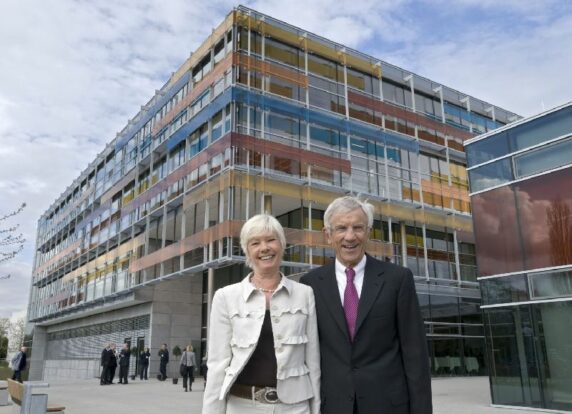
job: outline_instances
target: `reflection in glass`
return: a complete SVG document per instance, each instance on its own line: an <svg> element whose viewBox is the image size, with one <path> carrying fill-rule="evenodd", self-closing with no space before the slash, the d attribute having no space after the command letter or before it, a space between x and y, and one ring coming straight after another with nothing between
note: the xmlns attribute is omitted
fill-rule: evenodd
<svg viewBox="0 0 572 414"><path fill-rule="evenodd" d="M508 140L506 132L504 132L486 138L466 146L466 150L468 163L468 168L496 158L500 157L509 153Z"/></svg>
<svg viewBox="0 0 572 414"><path fill-rule="evenodd" d="M472 198L473 216L477 255L477 263L480 276L485 276L515 272L524 269L524 265L521 244L521 231L525 230L518 224L514 193L512 186L507 186L475 195Z"/></svg>
<svg viewBox="0 0 572 414"><path fill-rule="evenodd" d="M435 375L451 375L460 374L463 372L463 368L461 356L461 339L453 338L432 338L431 342L432 342L434 352L434 356L432 362L432 370Z"/></svg>
<svg viewBox="0 0 572 414"><path fill-rule="evenodd" d="M483 305L500 304L505 303L529 301L528 286L525 273L524 274L481 280L481 292L483 300Z"/></svg>
<svg viewBox="0 0 572 414"><path fill-rule="evenodd" d="M487 323L489 340L487 342L489 357L491 364L490 373L493 404L541 407L540 389L534 344L533 324L531 318L529 306L522 306L509 309L486 309L485 316Z"/></svg>
<svg viewBox="0 0 572 414"><path fill-rule="evenodd" d="M542 387L544 394L545 408L557 410L572 410L572 330L562 328L570 325L570 316L572 312L572 302L557 302L534 305L538 334L538 340L542 374L543 378Z"/></svg>
<svg viewBox="0 0 572 414"><path fill-rule="evenodd" d="M458 302L459 298L455 296L438 295L434 294L430 296L431 304L431 317L432 321L436 322L440 322L459 323L459 307Z"/></svg>
<svg viewBox="0 0 572 414"><path fill-rule="evenodd" d="M553 266L572 264L572 184L572 167L527 180L514 185L522 243L524 248L526 269L540 269Z"/></svg>
<svg viewBox="0 0 572 414"><path fill-rule="evenodd" d="M546 298L557 297L572 296L572 271L564 271L562 272L546 272L531 274L529 276L531 291L531 296L534 298Z"/></svg>
<svg viewBox="0 0 572 414"><path fill-rule="evenodd" d="M471 192L476 192L500 185L511 181L514 179L511 162L511 158L507 158L490 163L469 171Z"/></svg>
<svg viewBox="0 0 572 414"><path fill-rule="evenodd" d="M545 142L558 137L569 134L572 129L572 106L563 109L530 121L511 129L509 133L509 145L513 151L521 150L540 143Z"/></svg>
<svg viewBox="0 0 572 414"><path fill-rule="evenodd" d="M517 178L523 177L564 166L572 162L572 140L568 139L560 142L525 153L519 156L514 156L515 166L515 174Z"/></svg>

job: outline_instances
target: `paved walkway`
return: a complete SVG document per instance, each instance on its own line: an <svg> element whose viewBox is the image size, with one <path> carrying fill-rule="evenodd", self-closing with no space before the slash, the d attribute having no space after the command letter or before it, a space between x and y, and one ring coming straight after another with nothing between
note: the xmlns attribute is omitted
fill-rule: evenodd
<svg viewBox="0 0 572 414"><path fill-rule="evenodd" d="M133 412L138 414L179 413L199 414L203 395L203 381L198 379L194 384L192 392L184 393L180 380L178 385L173 385L171 381L160 382L155 379L144 381L135 380L126 385L115 384L110 386L101 386L95 380L80 380L73 382L52 382L47 390L50 402L66 405L66 414L117 414ZM539 413L536 411L503 409L490 407L489 381L487 377L471 377L467 378L437 378L433 380L434 414L510 414ZM0 407L0 414L12 414L12 406Z"/></svg>

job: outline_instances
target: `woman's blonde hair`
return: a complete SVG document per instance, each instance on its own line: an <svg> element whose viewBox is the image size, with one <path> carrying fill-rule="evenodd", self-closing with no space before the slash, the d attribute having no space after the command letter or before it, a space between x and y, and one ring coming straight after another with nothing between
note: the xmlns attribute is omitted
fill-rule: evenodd
<svg viewBox="0 0 572 414"><path fill-rule="evenodd" d="M192 345L188 345L186 348L186 351L189 352L193 352L193 348Z"/></svg>
<svg viewBox="0 0 572 414"><path fill-rule="evenodd" d="M259 214L250 218L242 227L240 235L240 241L241 247L246 257L246 265L251 268L251 262L247 251L248 243L254 238L265 233L271 233L275 235L279 241L283 252L286 247L286 240L283 228L279 221L271 215L265 214Z"/></svg>

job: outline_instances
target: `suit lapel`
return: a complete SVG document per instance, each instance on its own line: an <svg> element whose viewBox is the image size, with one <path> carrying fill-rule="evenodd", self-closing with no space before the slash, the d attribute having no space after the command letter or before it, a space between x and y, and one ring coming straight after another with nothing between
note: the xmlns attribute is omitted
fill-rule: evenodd
<svg viewBox="0 0 572 414"><path fill-rule="evenodd" d="M358 307L358 312L356 326L356 335L379 294L385 282L382 276L384 272L384 270L381 262L380 262L367 255L363 284Z"/></svg>
<svg viewBox="0 0 572 414"><path fill-rule="evenodd" d="M343 333L343 334L349 342L349 338L342 304L335 274L335 260L330 263L324 266L323 270L319 276L320 284L320 289L318 290L323 297L323 301L331 314L336 324Z"/></svg>

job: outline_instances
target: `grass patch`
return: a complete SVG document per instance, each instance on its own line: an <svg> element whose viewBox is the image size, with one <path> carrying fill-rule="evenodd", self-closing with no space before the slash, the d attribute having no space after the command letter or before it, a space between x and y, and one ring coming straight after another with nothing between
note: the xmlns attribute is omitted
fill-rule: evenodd
<svg viewBox="0 0 572 414"><path fill-rule="evenodd" d="M3 360L4 361L0 361L0 381L8 379L12 377L13 373L11 369L10 369L8 365L9 365L7 361ZM28 378L28 371L27 368L22 374L22 378L25 382Z"/></svg>

